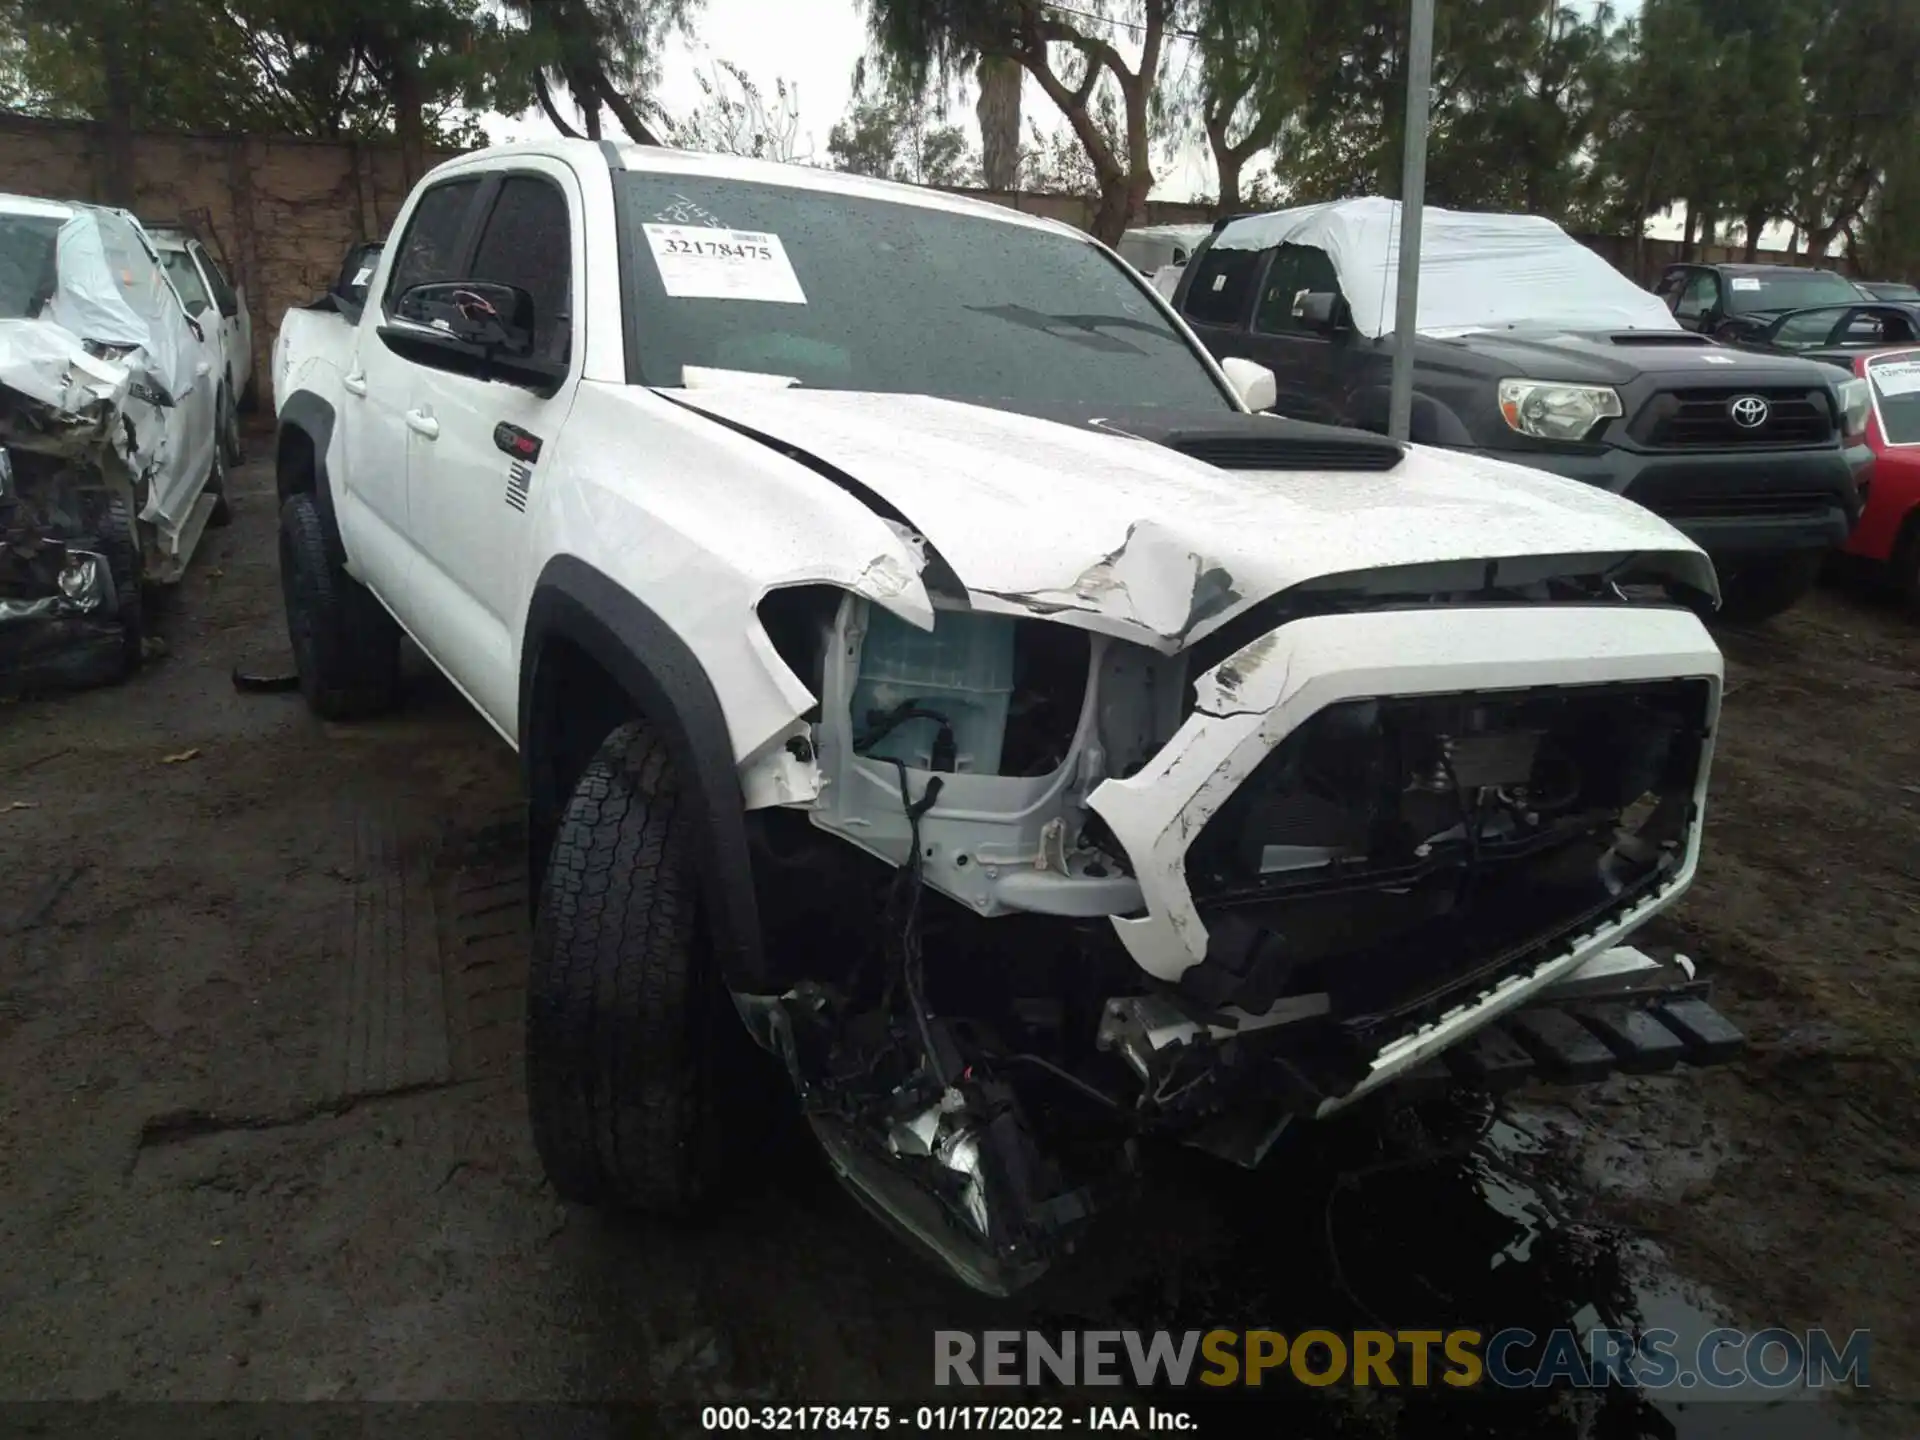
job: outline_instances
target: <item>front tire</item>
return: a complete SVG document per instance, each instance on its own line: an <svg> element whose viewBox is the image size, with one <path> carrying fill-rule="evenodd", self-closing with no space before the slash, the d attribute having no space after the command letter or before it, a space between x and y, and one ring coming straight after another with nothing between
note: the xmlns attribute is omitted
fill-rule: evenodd
<svg viewBox="0 0 1920 1440"><path fill-rule="evenodd" d="M233 518L231 505L227 494L228 472L227 463L222 455L217 453L213 459L205 491L216 500L207 520L208 528L223 528L231 524Z"/></svg>
<svg viewBox="0 0 1920 1440"><path fill-rule="evenodd" d="M142 587L143 560L136 521L128 501L116 495L110 501L99 531L99 544L107 559L114 586L122 639L120 680L128 679L139 670L144 660L146 624L145 598Z"/></svg>
<svg viewBox="0 0 1920 1440"><path fill-rule="evenodd" d="M664 743L640 724L627 724L609 736L583 774L563 813L541 888L532 944L526 1031L526 1079L532 1130L545 1171L562 1199L681 1216L691 1213L713 1189L721 1171L723 1118L717 1109L723 1057L733 1054L720 1027L745 1033L712 968L699 915L696 818Z"/></svg>
<svg viewBox="0 0 1920 1440"><path fill-rule="evenodd" d="M1722 602L1716 618L1728 623L1744 625L1757 624L1773 618L1793 607L1815 587L1822 568L1825 552L1807 551L1759 558L1728 569L1721 582Z"/></svg>
<svg viewBox="0 0 1920 1440"><path fill-rule="evenodd" d="M311 711L328 720L363 719L383 713L398 703L400 629L372 594L351 577L335 557L314 497L299 492L288 498L281 511L279 542L282 588L290 639L304 696Z"/></svg>
<svg viewBox="0 0 1920 1440"><path fill-rule="evenodd" d="M218 402L219 447L227 467L236 467L244 463L244 444L240 427L237 408L230 389L223 385Z"/></svg>

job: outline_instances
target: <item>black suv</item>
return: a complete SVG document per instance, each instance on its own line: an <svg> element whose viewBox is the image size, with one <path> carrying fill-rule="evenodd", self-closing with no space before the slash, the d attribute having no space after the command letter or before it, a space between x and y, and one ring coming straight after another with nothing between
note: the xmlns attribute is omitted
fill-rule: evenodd
<svg viewBox="0 0 1920 1440"><path fill-rule="evenodd" d="M1624 494L1665 517L1711 554L1720 576L1725 618L1753 622L1786 610L1813 586L1825 551L1845 540L1861 508L1856 473L1864 479L1873 461L1862 434L1846 439L1850 419L1865 431L1865 399L1847 410L1846 378L1807 360L1741 352L1686 331L1573 329L1520 322L1452 336L1416 335L1412 439L1536 467ZM1171 301L1217 358L1245 357L1274 371L1280 414L1326 423L1385 431L1394 335L1372 340L1354 328L1332 257L1320 247L1288 243L1261 249L1217 247L1224 219L1186 265ZM1558 390L1603 398L1590 419L1543 425L1534 403L1560 404Z"/></svg>

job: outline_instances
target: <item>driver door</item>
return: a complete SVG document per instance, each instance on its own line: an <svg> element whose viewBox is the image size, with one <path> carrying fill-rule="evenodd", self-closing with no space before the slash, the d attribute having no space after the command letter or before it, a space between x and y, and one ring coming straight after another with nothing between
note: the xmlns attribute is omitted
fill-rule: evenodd
<svg viewBox="0 0 1920 1440"><path fill-rule="evenodd" d="M408 475L408 507L418 552L412 584L417 602L436 617L433 626L420 630L436 661L505 734L517 734L518 670L514 638L536 576L528 571L527 533L542 494L542 481L576 393L584 349L573 334L575 317L585 314L582 202L572 170L557 162L526 156L510 172L493 172L479 200L480 230L460 280L511 285L527 292L534 304L534 349L539 358L567 365L567 376L548 396L524 385L421 365L415 370L413 411L424 425L414 442Z"/></svg>
<svg viewBox="0 0 1920 1440"><path fill-rule="evenodd" d="M1301 316L1302 301L1310 293L1340 294L1337 275L1329 255L1316 247L1287 244L1278 246L1262 280L1254 312L1251 357L1274 371L1279 398L1275 410L1293 418L1329 424L1354 424L1358 419L1351 412L1349 378L1351 329L1329 333L1308 325Z"/></svg>
<svg viewBox="0 0 1920 1440"><path fill-rule="evenodd" d="M340 414L344 467L334 486L340 526L354 575L370 587L410 630L417 630L417 616L409 586L416 545L408 503L408 474L426 423L415 411L415 390L426 369L392 350L378 332L394 318L400 294L412 285L454 279L462 266L472 211L483 184L482 176L466 175L439 182L420 193L398 223L399 242L383 251L385 264L365 305L342 386Z"/></svg>

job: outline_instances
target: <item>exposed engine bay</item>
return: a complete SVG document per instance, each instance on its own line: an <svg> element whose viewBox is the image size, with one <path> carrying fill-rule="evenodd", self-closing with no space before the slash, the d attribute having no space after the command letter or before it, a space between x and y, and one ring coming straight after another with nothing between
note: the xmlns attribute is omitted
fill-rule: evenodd
<svg viewBox="0 0 1920 1440"><path fill-rule="evenodd" d="M142 560L135 518L139 511L134 478L110 448L109 433L118 411L105 400L93 411L60 411L0 384L0 679L10 689L41 683L80 685L117 678L140 643L139 589Z"/></svg>
<svg viewBox="0 0 1920 1440"><path fill-rule="evenodd" d="M1161 1136L1255 1165L1290 1122L1330 1113L1435 1056L1608 949L1683 890L1694 866L1719 685L1719 658L1695 620L1617 559L1503 584L1495 565L1429 566L1301 586L1173 655L1049 619L944 607L925 633L856 597L823 588L771 592L760 613L774 647L821 701L786 743L779 780L751 813L756 886L784 992L734 998L753 1031L784 1061L825 1150L856 1193L978 1288L1002 1294L1035 1278L1135 1165L1141 1139Z"/></svg>

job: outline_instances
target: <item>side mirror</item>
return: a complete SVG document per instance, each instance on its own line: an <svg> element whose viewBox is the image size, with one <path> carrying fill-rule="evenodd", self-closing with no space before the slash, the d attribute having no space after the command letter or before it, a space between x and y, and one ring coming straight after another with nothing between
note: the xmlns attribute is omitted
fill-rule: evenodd
<svg viewBox="0 0 1920 1440"><path fill-rule="evenodd" d="M534 306L529 292L514 286L477 282L439 282L413 286L401 295L395 312L400 319L431 327L494 356L529 358L533 348Z"/></svg>
<svg viewBox="0 0 1920 1440"><path fill-rule="evenodd" d="M535 305L527 291L518 287L487 282L437 282L411 287L399 297L395 316L405 324L380 326L379 335L395 352L424 365L527 386L542 394L552 394L567 372L567 364L534 355Z"/></svg>
<svg viewBox="0 0 1920 1440"><path fill-rule="evenodd" d="M188 326L197 341L205 344L206 336L205 331L194 316L190 313L186 318Z"/></svg>
<svg viewBox="0 0 1920 1440"><path fill-rule="evenodd" d="M1277 383L1273 372L1265 366L1237 357L1230 357L1220 362L1225 375L1249 410L1256 412L1270 410L1277 402Z"/></svg>
<svg viewBox="0 0 1920 1440"><path fill-rule="evenodd" d="M185 308L189 316L196 319L205 314L209 307L209 302L204 299L197 299L188 303Z"/></svg>
<svg viewBox="0 0 1920 1440"><path fill-rule="evenodd" d="M1309 292L1297 298L1293 311L1294 317L1306 327L1324 333L1333 333L1345 327L1340 322L1340 296L1333 292Z"/></svg>

